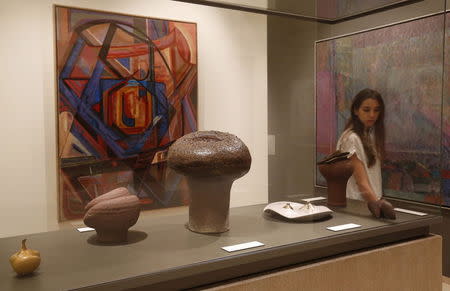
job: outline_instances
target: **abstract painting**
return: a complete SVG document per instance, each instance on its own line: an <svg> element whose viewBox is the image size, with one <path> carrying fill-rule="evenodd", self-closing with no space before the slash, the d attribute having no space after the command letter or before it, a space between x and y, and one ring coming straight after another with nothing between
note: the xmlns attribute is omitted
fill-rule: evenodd
<svg viewBox="0 0 450 291"><path fill-rule="evenodd" d="M151 209L183 205L188 203L183 190L183 178L166 167L167 148L178 138L197 129L197 28L195 23L150 18L56 6L56 38L58 101L59 194L59 220L73 219L82 217L85 205L94 198L117 187L127 187L131 193L138 196L144 209Z"/></svg>
<svg viewBox="0 0 450 291"><path fill-rule="evenodd" d="M386 107L386 155L382 168L384 195L433 204L450 206L449 185L449 165L448 158L450 129L449 125L448 76L446 81L447 95L443 97L443 49L444 15L441 13L359 33L317 42L316 49L316 160L320 159L335 150L337 139L344 129L352 98L361 90L368 87L379 91L383 97ZM316 170L316 185L325 186L325 179ZM447 56L446 70L448 73L449 65Z"/></svg>
<svg viewBox="0 0 450 291"><path fill-rule="evenodd" d="M444 64L444 82L443 105L443 111L442 109L443 116L442 149L443 153L441 163L442 190L444 202L444 205L450 206L450 13L446 13L445 44L445 48L444 52L445 56Z"/></svg>

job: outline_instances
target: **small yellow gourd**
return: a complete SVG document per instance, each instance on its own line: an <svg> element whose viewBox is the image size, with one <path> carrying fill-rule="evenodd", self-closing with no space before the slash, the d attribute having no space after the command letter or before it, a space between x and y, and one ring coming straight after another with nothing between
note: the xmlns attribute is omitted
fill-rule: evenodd
<svg viewBox="0 0 450 291"><path fill-rule="evenodd" d="M10 259L11 266L18 275L24 275L32 273L40 264L41 259L39 251L34 250L30 249L27 249L26 244L25 246L26 239L22 239L22 248L16 253L11 256Z"/></svg>

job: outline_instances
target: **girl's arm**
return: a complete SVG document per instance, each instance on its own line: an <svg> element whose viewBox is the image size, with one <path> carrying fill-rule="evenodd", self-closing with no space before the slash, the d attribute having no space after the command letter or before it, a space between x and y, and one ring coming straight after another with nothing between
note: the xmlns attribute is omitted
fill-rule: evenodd
<svg viewBox="0 0 450 291"><path fill-rule="evenodd" d="M353 175L355 179L358 188L361 193L362 197L368 202L372 201L376 201L378 200L370 184L366 170L362 161L358 159L357 155L352 155L350 158L354 171L353 170Z"/></svg>

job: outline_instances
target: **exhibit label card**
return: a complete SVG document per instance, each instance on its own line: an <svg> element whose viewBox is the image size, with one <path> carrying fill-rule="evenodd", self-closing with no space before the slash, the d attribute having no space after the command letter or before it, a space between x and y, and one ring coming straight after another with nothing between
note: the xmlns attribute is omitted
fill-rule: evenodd
<svg viewBox="0 0 450 291"><path fill-rule="evenodd" d="M339 225L330 227L327 227L328 230L335 231L340 231L355 228L361 227L361 225L356 224L352 223L348 223L348 224Z"/></svg>
<svg viewBox="0 0 450 291"><path fill-rule="evenodd" d="M302 201L309 202L322 200L326 200L326 198L321 196L317 197L309 198L305 199L302 199Z"/></svg>
<svg viewBox="0 0 450 291"><path fill-rule="evenodd" d="M80 227L82 228L78 228L76 229L80 232L84 232L96 230L94 228L88 227Z"/></svg>
<svg viewBox="0 0 450 291"><path fill-rule="evenodd" d="M409 210L401 208L394 208L395 211L411 214L420 216L424 216L428 214L426 213L415 211Z"/></svg>
<svg viewBox="0 0 450 291"><path fill-rule="evenodd" d="M234 245L223 247L221 248L224 250L228 252L233 252L235 251L247 249L262 246L264 246L264 244L260 242L256 241L251 241L253 242L250 242Z"/></svg>

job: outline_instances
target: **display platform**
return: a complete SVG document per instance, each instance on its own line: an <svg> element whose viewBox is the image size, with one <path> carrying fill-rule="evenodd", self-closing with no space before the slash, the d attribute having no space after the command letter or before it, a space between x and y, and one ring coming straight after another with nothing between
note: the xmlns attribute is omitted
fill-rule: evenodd
<svg viewBox="0 0 450 291"><path fill-rule="evenodd" d="M240 277L236 279L197 288L203 291L268 291L279 290L288 291L309 290L320 291L341 290L388 291L411 290L424 291L442 291L442 238L437 235L430 235L425 237L368 249L347 254L330 257L310 263L296 265L250 276Z"/></svg>
<svg viewBox="0 0 450 291"><path fill-rule="evenodd" d="M315 222L292 222L280 220L263 213L265 204L230 209L230 231L220 234L208 235L194 233L186 229L184 225L188 218L186 208L183 214L170 216L152 217L141 216L137 224L130 230L129 243L117 245L100 245L95 242L95 232L87 232L81 233L74 229L34 234L0 239L0 290L115 290L149 288L149 290L193 288L199 286L300 263L306 263L332 256L429 235L429 225L441 222L441 217L434 215L419 216L397 212L397 220L374 219L363 202L350 200L346 208L332 208L334 212L332 218ZM17 251L23 238L28 238L27 247L41 251L42 264L33 275L17 278L8 261L10 255ZM259 241L263 246L229 253L221 248L252 241ZM350 223L358 224L360 227L339 231L332 231L326 228Z"/></svg>

